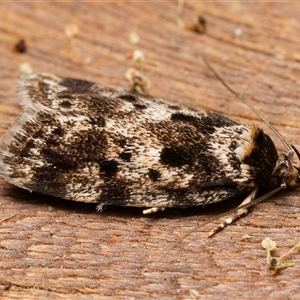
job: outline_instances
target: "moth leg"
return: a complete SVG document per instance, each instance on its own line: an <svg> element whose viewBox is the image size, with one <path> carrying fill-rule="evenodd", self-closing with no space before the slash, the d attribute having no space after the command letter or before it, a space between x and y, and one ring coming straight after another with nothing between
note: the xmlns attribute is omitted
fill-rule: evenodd
<svg viewBox="0 0 300 300"><path fill-rule="evenodd" d="M248 212L248 208L244 207L243 206L244 206L252 202L252 201L255 197L258 191L258 189L257 188L252 191L251 192L247 197L237 208L236 214L233 216L227 219L222 223L220 224L214 229L210 232L208 236L210 237L214 235L222 230L227 226L231 224L244 215L246 215ZM243 207L243 208L238 209L240 208L238 207Z"/></svg>
<svg viewBox="0 0 300 300"><path fill-rule="evenodd" d="M148 209L143 210L143 214L147 214L154 213L158 211L162 211L166 209L164 208L153 207Z"/></svg>
<svg viewBox="0 0 300 300"><path fill-rule="evenodd" d="M96 210L97 212L101 212L105 210L106 206L105 204L100 204L96 206Z"/></svg>

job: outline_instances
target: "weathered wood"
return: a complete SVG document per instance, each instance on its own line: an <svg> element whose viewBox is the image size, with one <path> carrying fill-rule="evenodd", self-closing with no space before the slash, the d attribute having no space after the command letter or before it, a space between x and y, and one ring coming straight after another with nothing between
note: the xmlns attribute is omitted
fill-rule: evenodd
<svg viewBox="0 0 300 300"><path fill-rule="evenodd" d="M213 110L224 114L239 122L254 123L266 127L255 115L220 84L203 63L200 55L206 55L219 74L238 92L244 94L249 100L284 136L289 142L299 147L300 88L298 80L300 70L299 31L300 3L294 3L186 3L182 18L189 24L200 15L207 21L207 32L201 35L177 27L175 21L176 2L120 3L90 4L73 2L69 3L0 3L0 124L1 136L20 111L15 94L15 84L19 75L19 64L28 61L34 70L88 79L112 86L128 87L124 74L130 66L140 67L152 82L151 95L188 106ZM298 199L299 188L281 193L268 202L257 205L248 216L212 239L206 237L214 224L201 228L203 221L235 205L225 203L203 209L171 210L149 216L143 216L140 209L109 207L101 214L97 213L94 206L66 201L24 191L13 187L0 179L0 219L12 217L0 223L0 267L1 297L7 299L38 299L43 298L118 299L128 297L139 299L190 299L190 289L197 290L201 299L299 299L299 279L300 259L299 254L294 254L292 260L297 264L275 276L267 269L265 252L261 247L261 242L267 235L278 243L278 256L297 243L300 234L299 219L300 206ZM126 58L128 53L135 49L142 49L147 59L141 66ZM80 33L70 42L64 34L64 26L69 23L77 24ZM191 229L198 227L197 231L178 244L159 262L166 248ZM19 38L24 38L28 46L26 53L16 53L12 48ZM130 45L128 37L133 30L141 37L138 45ZM241 239L246 233L252 237L248 240ZM284 150L282 145L274 138L280 150Z"/></svg>

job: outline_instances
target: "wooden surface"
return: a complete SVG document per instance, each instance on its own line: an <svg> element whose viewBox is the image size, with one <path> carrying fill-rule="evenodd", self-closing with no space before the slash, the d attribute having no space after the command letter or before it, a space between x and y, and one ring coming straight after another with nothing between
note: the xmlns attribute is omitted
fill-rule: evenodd
<svg viewBox="0 0 300 300"><path fill-rule="evenodd" d="M299 86L300 65L299 20L300 3L211 3L187 2L184 9L183 19L189 24L200 15L207 21L206 34L200 34L178 28L175 21L176 1L154 2L142 3L131 2L121 3L0 3L0 132L1 136L20 111L15 92L15 86L19 73L19 64L29 62L34 70L87 79L115 87L128 87L124 74L129 67L141 68L152 83L151 95L196 108L210 109L247 124L256 123L265 128L257 116L226 90L204 65L200 55L205 55L224 80L238 92L244 94L269 122L275 125L288 141L299 148L300 125ZM291 258L296 264L274 276L266 264L266 254L260 242L268 236L277 242L277 257L299 242L300 187L277 195L270 201L257 205L248 216L210 240L206 234L218 223L200 227L207 219L235 206L237 202L184 210L175 209L144 217L138 208L108 207L101 215L95 211L95 206L66 201L24 191L13 187L0 179L0 219L12 217L0 223L0 299L122 299L193 299L189 290L196 290L202 299L300 299L300 253L294 253ZM147 58L141 66L127 58L129 53L136 49L142 50ZM69 22L77 25L80 33L71 41L64 35L64 28ZM21 38L25 39L28 49L24 54L13 51L13 45ZM181 241L162 259L163 252L192 228L199 229ZM133 30L140 36L140 43L136 46L129 43L129 35ZM279 150L284 150L282 145L274 138ZM241 238L245 234L252 236L247 240Z"/></svg>

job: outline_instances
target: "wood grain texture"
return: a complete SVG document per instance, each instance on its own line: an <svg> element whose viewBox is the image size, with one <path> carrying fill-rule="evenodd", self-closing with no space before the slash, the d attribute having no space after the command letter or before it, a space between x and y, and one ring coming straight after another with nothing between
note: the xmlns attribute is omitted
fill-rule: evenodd
<svg viewBox="0 0 300 300"><path fill-rule="evenodd" d="M115 87L128 87L124 73L131 67L141 68L152 83L151 95L196 108L210 109L247 124L256 123L265 128L257 116L226 90L204 65L200 55L205 55L224 80L238 92L246 96L265 118L277 128L289 142L300 149L299 96L300 53L299 49L300 3L209 3L187 2L183 14L184 21L189 24L200 15L207 21L207 32L201 35L177 27L175 21L176 1L137 3L133 2L81 3L76 1L65 3L0 3L0 132L1 136L20 111L15 92L20 63L29 62L35 71L51 72L58 75L82 78ZM299 241L299 188L276 195L271 201L257 205L248 216L210 240L206 235L215 224L200 227L207 219L235 206L239 202L223 203L202 209L171 210L144 217L141 209L109 207L101 214L97 213L94 206L66 201L24 191L13 187L0 179L0 219L12 217L0 223L0 298L11 299L122 299L191 299L190 289L197 290L201 299L299 299L300 271L300 255L293 254L294 267L286 269L274 277L267 266L265 252L261 247L261 242L267 235L278 243L278 257ZM143 50L147 60L141 65L126 58L129 52L135 49ZM69 22L78 25L79 33L71 43L64 33L64 28ZM200 228L178 244L159 262L166 248L191 229ZM25 39L28 46L26 53L16 53L12 46L21 38ZM141 37L138 45L130 45L128 36L134 30ZM278 140L274 138L279 150L284 150ZM252 237L248 240L241 239L244 233Z"/></svg>

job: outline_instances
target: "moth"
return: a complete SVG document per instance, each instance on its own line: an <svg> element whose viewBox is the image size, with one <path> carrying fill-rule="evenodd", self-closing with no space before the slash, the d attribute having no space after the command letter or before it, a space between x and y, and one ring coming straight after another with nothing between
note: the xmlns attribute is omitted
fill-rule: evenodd
<svg viewBox="0 0 300 300"><path fill-rule="evenodd" d="M19 95L22 111L3 137L0 147L0 173L7 182L28 190L70 200L98 204L99 211L106 205L145 207L144 214L172 207L202 206L230 199L242 194L246 197L236 218L245 212L245 205L255 199L259 190L266 187L270 190L277 191L286 187L293 187L299 184L299 166L293 163L294 148L288 145L288 154L278 154L272 139L257 126L240 124L222 115L208 111L201 111L172 104L160 99L112 88L84 80L60 77L46 74L30 74L22 77L18 85ZM233 221L231 217L217 231Z"/></svg>

